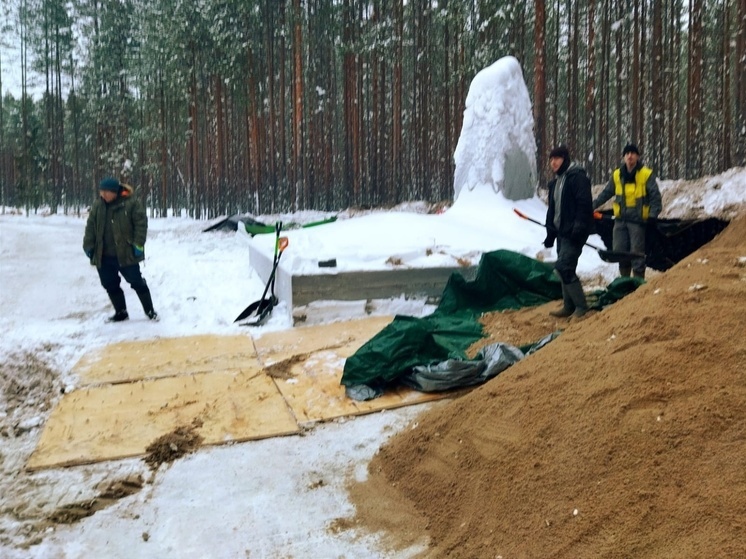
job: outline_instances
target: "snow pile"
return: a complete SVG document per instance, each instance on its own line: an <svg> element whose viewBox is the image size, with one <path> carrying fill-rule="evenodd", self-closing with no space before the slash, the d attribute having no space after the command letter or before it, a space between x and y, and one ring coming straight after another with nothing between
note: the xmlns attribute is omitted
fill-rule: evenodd
<svg viewBox="0 0 746 559"><path fill-rule="evenodd" d="M536 184L536 147L533 132L533 118L529 94L523 78L520 65L514 57L508 55L478 73L473 79L466 99L462 130L454 155L456 167L454 181L454 198L457 204L462 198L464 188L468 191L486 189L496 192L502 191L509 199L516 200L532 197Z"/></svg>

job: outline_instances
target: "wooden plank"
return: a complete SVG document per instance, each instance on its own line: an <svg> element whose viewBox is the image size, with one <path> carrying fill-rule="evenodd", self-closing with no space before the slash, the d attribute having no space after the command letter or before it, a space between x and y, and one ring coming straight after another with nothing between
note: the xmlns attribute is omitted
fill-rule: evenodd
<svg viewBox="0 0 746 559"><path fill-rule="evenodd" d="M365 402L358 402L347 397L344 387L340 385L345 360L393 320L390 316L381 316L270 333L255 339L257 354L266 371L274 377L276 384L299 423L305 424L353 415L357 415L444 398L450 394L427 394L404 388L389 391L379 398Z"/></svg>
<svg viewBox="0 0 746 559"><path fill-rule="evenodd" d="M354 320L308 327L301 327L290 330L267 333L256 338L254 342L259 362L266 367L280 362L284 362L296 359L324 349L332 349L338 351L344 357L351 355L392 321L393 317L389 316L377 316Z"/></svg>
<svg viewBox="0 0 746 559"><path fill-rule="evenodd" d="M84 355L71 370L79 377L80 385L127 382L147 378L156 378L210 371L242 368L256 363L256 354L251 337L247 335L224 336L210 335L202 335L177 338L166 338L143 341L121 342L96 349Z"/></svg>
<svg viewBox="0 0 746 559"><path fill-rule="evenodd" d="M32 470L49 467L82 464L142 455L149 444L177 428L192 425L196 419L203 425L196 431L204 438L203 444L216 444L297 433L303 424L370 412L448 397L450 394L426 394L403 388L368 402L357 402L346 397L343 387L339 384L346 359L391 322L391 316L377 316L356 320L268 333L252 341L255 347L246 347L252 340L247 336L202 336L121 343L95 350L80 359L75 370L88 386L65 395L50 416L26 468Z"/></svg>
<svg viewBox="0 0 746 559"><path fill-rule="evenodd" d="M297 433L300 429L273 381L255 366L243 371L206 373L103 386L73 391L63 397L49 418L36 448L26 466L31 470L56 466L66 466L143 455L151 442L179 427L192 425L195 420L201 421L203 426L196 430L208 445Z"/></svg>
<svg viewBox="0 0 746 559"><path fill-rule="evenodd" d="M345 396L345 387L340 384L345 358L355 352L347 346L334 350L324 350L313 352L303 361L291 363L286 374L275 379L278 388L290 407L296 419L301 425L348 416L353 416L450 397L450 393L422 393L403 387L388 391L378 398L369 401L359 402Z"/></svg>

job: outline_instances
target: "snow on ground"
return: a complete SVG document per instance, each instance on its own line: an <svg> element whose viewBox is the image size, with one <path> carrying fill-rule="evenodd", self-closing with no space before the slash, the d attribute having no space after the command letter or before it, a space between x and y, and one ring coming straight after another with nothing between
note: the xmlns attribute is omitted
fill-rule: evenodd
<svg viewBox="0 0 746 559"><path fill-rule="evenodd" d="M208 224L181 217L151 219L143 271L161 321L146 321L132 290L125 285L131 320L111 325L104 320L113 310L81 248L85 217L40 214L22 215L7 209L0 216L0 437L0 556L4 558L109 558L362 557L412 556L416 548L387 555L376 537L341 529L353 512L345 491L345 482L365 477L367 462L383 442L409 422L427 404L317 425L301 435L206 448L151 473L142 460L133 459L27 473L23 468L59 395L77 387L70 369L85 352L114 342L202 334L234 334L247 331L232 321L245 306L259 298L265 285L249 265L249 244L271 253L274 235L249 236L243 231L203 233ZM360 270L383 269L391 256L410 266L453 266L456 260L467 259L475 265L483 251L505 248L543 259L554 258L554 250L543 249L544 228L516 217L513 207L543 222L546 208L537 196L513 202L489 181L505 176L499 155L512 147L504 143L489 151L480 143L511 142L518 146L533 145L533 139L491 136L483 131L475 135L473 151L490 159L471 161L493 178L468 173L453 207L441 214L424 214L420 205L359 215L344 211L336 223L286 232L291 242L281 265L294 273L310 273L321 259L336 258L340 269ZM699 184L662 183L664 198L671 208L727 213L746 199L746 172L737 170ZM143 487L73 524L46 521L62 507L96 497L106 485L141 479ZM616 274L616 267L602 262L594 249L583 251L578 270L586 288L604 287ZM266 325L251 330L253 336L292 327L291 311L281 302ZM380 313L427 314L431 309L399 297L378 306ZM486 95L474 95L471 118L490 113L499 90ZM267 224L277 220L307 222L327 216L307 212L296 216L257 216ZM520 73L510 72L503 95L519 90ZM532 126L512 113L517 133L529 134ZM337 309L336 319L352 318L352 312ZM601 239L593 236L589 242L601 247Z"/></svg>
<svg viewBox="0 0 746 559"><path fill-rule="evenodd" d="M385 439L406 425L423 406L414 406L316 426L302 435L207 448L151 473L140 459L123 460L72 468L25 473L23 467L60 392L75 389L76 380L68 371L86 351L119 341L202 334L236 334L247 329L232 322L239 311L261 295L264 285L247 262L250 242L264 242L273 235L251 238L241 232L201 233L206 223L178 217L151 220L143 273L150 285L161 321L147 322L131 289L125 285L132 320L118 324L104 323L112 308L93 268L89 265L81 247L85 216L0 214L0 351L5 373L3 391L0 499L0 556L11 558L146 557L230 557L323 556L386 557L375 537L337 530L339 522L353 514L344 489L346 480L365 476L365 464ZM410 235L424 240L433 233L427 227L450 230L452 246L472 247L473 252L500 247L503 234L510 248L516 239L525 253L542 254L543 229L513 216L509 228L503 220L474 223L478 235L454 213L430 215L393 211L343 217L336 223L301 231L333 236L342 229L351 247L349 255L336 252L338 259L367 265L361 247L373 236L395 247L396 225L406 216ZM95 497L103 484L140 475L146 480L143 489L72 525L52 524L39 534L41 521L62 506ZM746 171L739 170L702 182L719 185L705 192L677 183L663 183L664 198L675 190L677 207L705 203L714 209L742 205L746 196ZM38 371L43 363L51 369L43 389L28 387L29 400L20 403L10 398L9 387L23 385L23 375ZM616 267L603 263L593 249L586 249L581 260L581 278L614 277ZM281 303L265 326L251 329L252 335L291 327L290 311ZM508 219L515 204L492 192L489 213ZM380 304L379 312L401 312L407 303L403 298ZM402 314L428 313L427 307L412 307ZM528 201L535 216L544 219L536 202ZM264 216L263 221L270 223L278 216ZM6 378L15 371L19 378Z"/></svg>

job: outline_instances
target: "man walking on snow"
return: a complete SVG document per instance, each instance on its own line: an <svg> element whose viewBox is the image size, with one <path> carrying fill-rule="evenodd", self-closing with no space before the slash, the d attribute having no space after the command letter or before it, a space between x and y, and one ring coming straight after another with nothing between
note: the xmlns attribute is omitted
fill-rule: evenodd
<svg viewBox="0 0 746 559"><path fill-rule="evenodd" d="M646 228L648 223L654 224L662 208L661 196L653 170L643 165L636 144L629 144L623 148L623 164L613 172L611 178L603 190L593 202L593 210L597 209L613 196L614 225L613 230L613 251L630 252L645 255ZM644 278L646 266L645 256L619 263L620 275Z"/></svg>
<svg viewBox="0 0 746 559"><path fill-rule="evenodd" d="M153 307L150 290L140 272L139 263L144 260L144 245L146 240L148 221L144 206L134 197L133 187L121 184L115 178L104 178L99 185L99 197L93 204L86 225L83 243L83 249L91 264L96 266L100 280L114 307L115 313L108 320L112 322L119 322L129 319L124 292L120 286L120 274L130 285L137 294L147 318L157 320L158 316Z"/></svg>
<svg viewBox="0 0 746 559"><path fill-rule="evenodd" d="M543 245L547 248L552 248L556 239L558 257L554 267L562 283L563 306L560 310L549 312L553 316L563 318L570 317L579 318L585 315L588 309L586 300L581 283L576 273L577 264L584 245L593 227L592 197L590 181L583 168L571 160L568 148L562 145L553 149L549 155L550 166L556 177L549 182L548 207L545 224L547 235Z"/></svg>

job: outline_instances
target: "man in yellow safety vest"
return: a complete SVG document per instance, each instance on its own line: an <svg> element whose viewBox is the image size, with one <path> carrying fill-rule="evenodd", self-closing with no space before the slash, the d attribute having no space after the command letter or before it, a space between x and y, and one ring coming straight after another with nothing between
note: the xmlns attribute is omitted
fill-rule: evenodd
<svg viewBox="0 0 746 559"><path fill-rule="evenodd" d="M625 146L623 152L623 164L613 172L611 178L603 190L593 202L593 210L597 209L613 197L612 205L614 218L613 237L613 251L628 252L645 255L646 228L649 223L653 224L662 210L661 196L653 170L642 163L638 147L630 143ZM646 266L644 257L618 263L620 275L644 278Z"/></svg>

